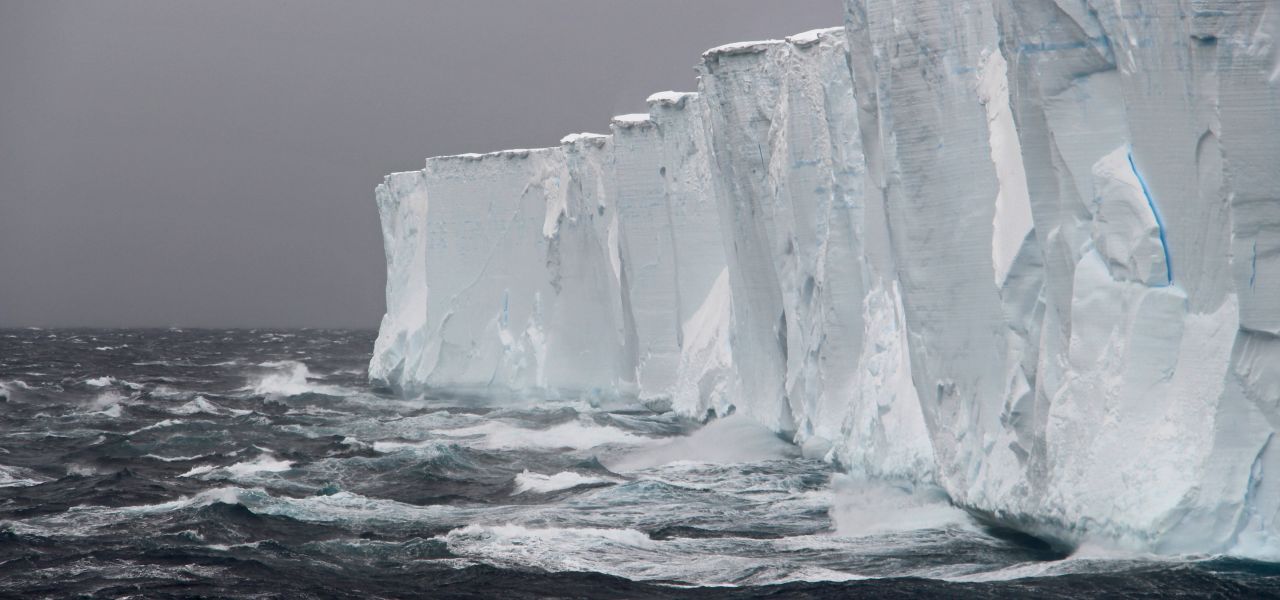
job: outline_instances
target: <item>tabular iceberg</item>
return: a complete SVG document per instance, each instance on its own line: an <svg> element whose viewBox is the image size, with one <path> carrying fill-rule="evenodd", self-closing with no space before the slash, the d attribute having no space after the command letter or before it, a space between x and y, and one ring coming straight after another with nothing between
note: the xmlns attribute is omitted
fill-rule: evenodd
<svg viewBox="0 0 1280 600"><path fill-rule="evenodd" d="M387 310L370 368L371 378L407 392L430 388L479 388L571 396L640 398L695 417L741 412L791 438L808 452L868 476L937 484L959 505L1004 524L1069 544L1090 540L1161 552L1230 552L1269 558L1280 557L1280 445L1271 443L1280 420L1280 5L1271 0L973 0L848 0L844 27L715 48L702 55L698 93L655 93L646 114L615 117L609 135L575 134L554 148L432 158L421 172L392 174L377 191L387 257Z"/></svg>

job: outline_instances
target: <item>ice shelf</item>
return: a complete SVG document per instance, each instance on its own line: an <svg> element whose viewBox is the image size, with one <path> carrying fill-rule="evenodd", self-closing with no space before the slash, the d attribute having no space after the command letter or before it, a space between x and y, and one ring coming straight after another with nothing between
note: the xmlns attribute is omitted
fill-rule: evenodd
<svg viewBox="0 0 1280 600"><path fill-rule="evenodd" d="M702 55L697 93L659 92L648 99L649 113L614 118L610 135L574 134L554 148L433 158L422 171L389 175L376 192L388 260L387 309L370 367L371 378L409 394L437 387L568 397L633 398L698 418L741 412L795 441L807 453L869 477L938 485L956 504L998 522L1067 545L1089 542L1162 553L1229 553L1280 560L1280 444L1272 444L1280 417L1280 9L1266 1L847 0L845 27L716 48Z"/></svg>

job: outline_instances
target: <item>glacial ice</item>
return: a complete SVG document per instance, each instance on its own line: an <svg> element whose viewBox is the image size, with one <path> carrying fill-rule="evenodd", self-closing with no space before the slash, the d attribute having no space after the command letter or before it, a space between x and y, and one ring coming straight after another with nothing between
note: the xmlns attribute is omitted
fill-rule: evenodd
<svg viewBox="0 0 1280 600"><path fill-rule="evenodd" d="M860 476L938 486L960 509L1067 545L1100 544L1164 553L1229 553L1280 559L1280 445L1271 443L1280 424L1280 26L1280 6L1272 0L846 0L845 27L713 48L702 56L697 93L659 92L648 99L649 112L614 118L608 135L574 134L553 148L433 158L422 171L391 174L376 192L388 262L387 307L369 376L406 393L442 387L599 400L627 396L695 417L739 415L784 435L810 456L825 458Z"/></svg>

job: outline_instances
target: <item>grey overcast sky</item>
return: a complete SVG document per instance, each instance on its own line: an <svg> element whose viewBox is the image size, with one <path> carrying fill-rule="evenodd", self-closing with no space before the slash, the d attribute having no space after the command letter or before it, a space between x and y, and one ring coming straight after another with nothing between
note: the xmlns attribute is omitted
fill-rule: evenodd
<svg viewBox="0 0 1280 600"><path fill-rule="evenodd" d="M693 66L702 50L723 43L780 36L842 23L840 0L445 0L355 2L343 0L118 0L110 1L0 0L0 326L181 326L376 327L383 310L384 263L372 190L386 172L421 168L424 156L555 144L564 133L605 130L612 114L642 111L649 92L694 89Z"/></svg>

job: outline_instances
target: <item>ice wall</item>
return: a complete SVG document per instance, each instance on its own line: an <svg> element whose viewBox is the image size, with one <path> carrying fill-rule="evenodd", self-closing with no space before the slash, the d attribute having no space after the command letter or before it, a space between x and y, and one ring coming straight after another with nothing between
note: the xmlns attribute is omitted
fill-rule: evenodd
<svg viewBox="0 0 1280 600"><path fill-rule="evenodd" d="M883 204L865 198L865 165L842 30L819 30L782 40L729 45L706 52L700 69L703 92L710 116L708 135L715 163L722 226L733 242L727 253L733 310L732 347L741 387L735 406L780 431L793 435L812 454L838 459L848 467L868 473L920 479L932 477L932 459L918 400L910 383L901 303L894 275Z"/></svg>
<svg viewBox="0 0 1280 600"><path fill-rule="evenodd" d="M1276 558L1280 448L1270 443L1280 422L1280 10L1275 1L1151 0L847 0L845 27L714 48L701 57L699 93L664 92L649 98L649 113L614 118L609 135L576 134L556 148L430 159L422 172L392 174L377 192L388 262L387 312L369 369L372 377L404 391L462 387L578 397L633 397L692 416L746 414L799 443L806 452L865 475L939 485L959 505L987 518L1068 544L1090 540L1161 552L1232 552Z"/></svg>
<svg viewBox="0 0 1280 600"><path fill-rule="evenodd" d="M1278 8L1274 2L1099 2L1048 0L957 3L935 0L849 0L847 24L860 107L878 128L868 164L881 164L907 318L914 380L929 425L939 481L957 503L1034 531L1069 540L1095 537L1166 552L1273 548L1277 497L1271 490L1279 356L1270 347L1278 338L1244 311L1257 299L1253 242L1277 232L1277 221L1252 209L1279 206L1277 172L1245 166L1280 163L1273 140L1280 129L1272 38L1265 31ZM1272 300L1262 312L1274 319L1280 306ZM1232 133L1229 122L1251 124Z"/></svg>
<svg viewBox="0 0 1280 600"><path fill-rule="evenodd" d="M370 377L407 391L430 387L489 387L556 390L572 393L613 394L633 380L625 357L629 341L620 292L611 141L607 136L578 135L567 137L561 147L432 158L422 172L392 174L377 191L388 251L388 310L370 368Z"/></svg>

